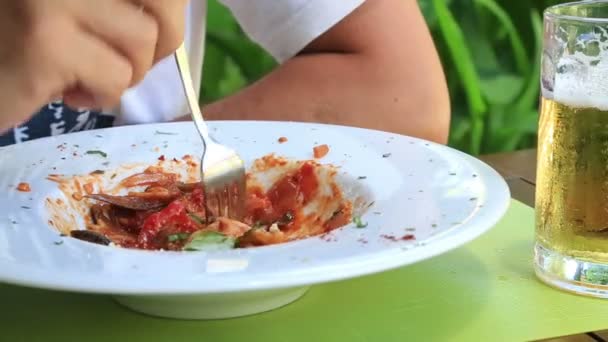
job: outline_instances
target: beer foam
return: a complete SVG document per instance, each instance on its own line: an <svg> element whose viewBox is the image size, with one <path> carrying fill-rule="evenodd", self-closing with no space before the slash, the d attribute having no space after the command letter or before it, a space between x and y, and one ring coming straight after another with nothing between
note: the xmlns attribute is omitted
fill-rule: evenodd
<svg viewBox="0 0 608 342"><path fill-rule="evenodd" d="M608 31L602 27L598 27L594 32L583 33L576 37L574 51L570 52L565 48L562 55L556 56L548 56L547 52L557 52L551 49L546 50L543 59L542 93L544 97L548 98L572 107L587 108L595 108L608 111ZM551 38L560 42L558 45L566 46L568 33L561 27L558 33ZM596 52L588 54L582 52L587 50Z"/></svg>
<svg viewBox="0 0 608 342"><path fill-rule="evenodd" d="M604 111L608 111L608 54L605 58L601 58L599 63L594 66L587 63L579 63L583 60L580 56L575 67L577 70L555 73L554 83L552 93L543 87L543 95L556 101L573 107L586 108L596 108ZM573 64L564 64L566 68ZM585 59L590 58L584 55ZM566 62L572 63L570 60ZM597 61L597 58L592 59Z"/></svg>

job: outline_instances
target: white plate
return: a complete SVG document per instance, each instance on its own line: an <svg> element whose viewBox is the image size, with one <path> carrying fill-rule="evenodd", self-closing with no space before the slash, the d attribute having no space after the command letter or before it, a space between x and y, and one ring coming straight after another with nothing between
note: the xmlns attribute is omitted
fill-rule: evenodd
<svg viewBox="0 0 608 342"><path fill-rule="evenodd" d="M369 225L362 230L350 225L324 236L273 246L208 253L153 252L107 247L59 236L58 232L48 225L49 214L44 203L46 198L59 196L57 184L46 179L49 174L83 174L99 169L113 169L122 164L136 162L155 163L160 155L179 158L185 154L198 155L202 144L191 123L179 123L131 126L52 137L0 149L0 188L5 190L0 194L0 281L42 288L115 295L120 302L136 310L162 316L189 318L214 318L238 316L262 311L283 305L298 298L311 285L374 273L414 263L440 254L469 242L491 228L506 213L510 196L505 182L494 170L476 159L449 148L413 138L376 131L328 125L292 123L235 121L210 123L213 135L220 141L235 148L247 162L269 153L296 159L311 159L313 145L328 144L331 152L321 161L339 166L345 172L366 185L373 195L375 203L362 218ZM19 182L28 182L33 190L28 193L15 191ZM107 158L86 151L101 150L107 153ZM415 235L416 240L398 240L409 233ZM288 142L279 145L277 138L287 136Z"/></svg>

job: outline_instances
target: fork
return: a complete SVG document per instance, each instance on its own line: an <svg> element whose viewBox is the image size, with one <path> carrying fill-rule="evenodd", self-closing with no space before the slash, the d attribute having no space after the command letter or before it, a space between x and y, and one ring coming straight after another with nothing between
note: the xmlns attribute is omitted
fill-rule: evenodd
<svg viewBox="0 0 608 342"><path fill-rule="evenodd" d="M190 112L203 143L203 153L201 159L201 178L205 195L206 215L207 222L211 222L214 217L226 217L240 221L244 218L245 194L245 173L244 162L235 151L215 141L209 134L208 128L204 120L192 82L188 59L184 43L174 53Z"/></svg>

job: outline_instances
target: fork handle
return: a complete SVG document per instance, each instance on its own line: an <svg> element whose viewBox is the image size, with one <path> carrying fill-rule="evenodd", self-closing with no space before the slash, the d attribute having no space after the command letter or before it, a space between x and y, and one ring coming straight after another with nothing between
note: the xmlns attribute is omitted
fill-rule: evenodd
<svg viewBox="0 0 608 342"><path fill-rule="evenodd" d="M182 43L174 54L180 77L191 115L199 133L203 139L203 142L205 149L208 142L212 141L209 135L208 128L204 120L196 94L194 89L189 66L188 58L184 43Z"/></svg>

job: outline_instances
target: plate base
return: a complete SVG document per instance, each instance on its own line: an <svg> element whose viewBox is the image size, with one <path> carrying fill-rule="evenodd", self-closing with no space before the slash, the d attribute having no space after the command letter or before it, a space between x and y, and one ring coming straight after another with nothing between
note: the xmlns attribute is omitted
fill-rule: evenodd
<svg viewBox="0 0 608 342"><path fill-rule="evenodd" d="M115 296L114 299L120 304L134 311L154 316L179 319L191 319L204 320L234 318L265 312L282 307L295 301L305 294L309 287L298 287L285 289L213 294L168 296Z"/></svg>

